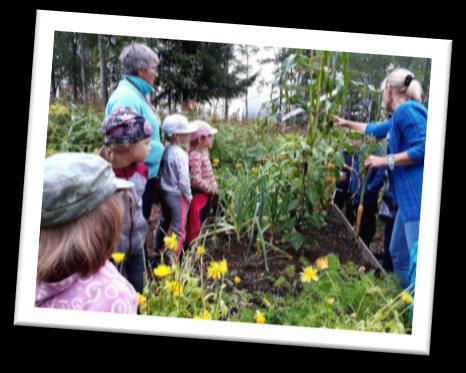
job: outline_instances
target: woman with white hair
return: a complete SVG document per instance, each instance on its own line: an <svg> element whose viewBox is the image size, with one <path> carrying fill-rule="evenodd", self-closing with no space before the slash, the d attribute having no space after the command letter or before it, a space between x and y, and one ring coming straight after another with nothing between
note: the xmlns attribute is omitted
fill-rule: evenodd
<svg viewBox="0 0 466 373"><path fill-rule="evenodd" d="M123 68L123 78L116 89L112 94L107 104L105 112L105 118L118 108L129 108L133 111L143 116L152 127L152 135L150 145L150 152L145 160L148 170L148 180L143 197L143 213L146 219L150 216L155 180L159 167L164 147L161 142L159 129L161 124L160 119L150 101L150 96L154 91L154 82L158 75L157 70L159 59L156 53L146 45L138 43L131 43L124 48L121 53L119 58Z"/></svg>
<svg viewBox="0 0 466 373"><path fill-rule="evenodd" d="M369 169L384 167L388 167L389 183L399 208L395 220L390 246L394 270L401 278L403 287L407 287L409 283L409 277L410 251L418 239L423 175L427 116L427 110L421 103L422 88L420 83L408 69L396 69L387 76L382 84L383 95L382 102L386 109L394 114L388 121L381 123L363 123L351 121L336 116L332 117L335 125L348 128L368 136L387 139L387 156L379 156L371 155L365 160L365 164Z"/></svg>

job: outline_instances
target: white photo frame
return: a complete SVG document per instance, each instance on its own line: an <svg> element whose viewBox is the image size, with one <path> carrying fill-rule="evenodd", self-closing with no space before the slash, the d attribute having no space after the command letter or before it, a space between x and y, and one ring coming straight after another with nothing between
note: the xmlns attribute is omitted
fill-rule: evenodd
<svg viewBox="0 0 466 373"><path fill-rule="evenodd" d="M118 16L46 11L38 10L36 24L26 160L14 325L25 325L147 334L281 344L420 354L429 354L439 219L451 52L452 41L446 40L281 28ZM191 320L187 319L36 308L34 306L40 225L41 202L49 104L49 92L55 31L78 32L173 39L298 48L431 58L431 73L424 175L417 270L416 298L411 335L389 334L275 325L261 325L235 322Z"/></svg>

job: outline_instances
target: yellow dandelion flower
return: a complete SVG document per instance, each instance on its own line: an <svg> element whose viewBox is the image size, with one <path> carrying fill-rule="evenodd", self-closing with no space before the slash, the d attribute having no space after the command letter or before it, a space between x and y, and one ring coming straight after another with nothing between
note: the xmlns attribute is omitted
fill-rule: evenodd
<svg viewBox="0 0 466 373"><path fill-rule="evenodd" d="M137 303L139 307L145 306L147 302L147 298L144 295L137 293Z"/></svg>
<svg viewBox="0 0 466 373"><path fill-rule="evenodd" d="M176 296L178 296L182 295L184 289L183 285L179 282L174 280L175 281L170 281L166 283L166 289L171 293Z"/></svg>
<svg viewBox="0 0 466 373"><path fill-rule="evenodd" d="M202 245L198 247L196 251L196 258L198 259L205 253L205 249Z"/></svg>
<svg viewBox="0 0 466 373"><path fill-rule="evenodd" d="M220 160L218 159L214 159L213 163L212 161L212 166L213 168L217 168L219 166L220 162Z"/></svg>
<svg viewBox="0 0 466 373"><path fill-rule="evenodd" d="M254 167L251 168L251 171L254 173L258 173L260 169L259 168L254 166Z"/></svg>
<svg viewBox="0 0 466 373"><path fill-rule="evenodd" d="M235 276L234 281L234 282L236 285L240 284L241 280L242 279L238 276Z"/></svg>
<svg viewBox="0 0 466 373"><path fill-rule="evenodd" d="M168 266L163 264L154 269L154 275L160 278L166 277L172 273L172 269Z"/></svg>
<svg viewBox="0 0 466 373"><path fill-rule="evenodd" d="M414 303L414 299L413 298L410 294L405 291L404 290L401 294L401 298L406 302L412 304Z"/></svg>
<svg viewBox="0 0 466 373"><path fill-rule="evenodd" d="M356 318L357 316L355 312L354 311L351 315L351 318Z"/></svg>
<svg viewBox="0 0 466 373"><path fill-rule="evenodd" d="M118 252L112 254L112 258L115 263L116 264L120 264L124 259L126 254Z"/></svg>
<svg viewBox="0 0 466 373"><path fill-rule="evenodd" d="M313 281L317 281L319 280L319 276L318 278L317 273L312 266L307 266L309 267L304 268L303 272L301 272L301 281L304 282L309 283Z"/></svg>
<svg viewBox="0 0 466 373"><path fill-rule="evenodd" d="M261 312L258 310L257 309L255 317L256 323L260 324L264 324L266 321L265 315Z"/></svg>
<svg viewBox="0 0 466 373"><path fill-rule="evenodd" d="M199 315L194 317L194 319L205 320L212 320L212 315L205 309L201 311Z"/></svg>
<svg viewBox="0 0 466 373"><path fill-rule="evenodd" d="M327 269L329 265L328 264L328 259L327 257L324 257L317 259L315 264L317 269L320 270Z"/></svg>
<svg viewBox="0 0 466 373"><path fill-rule="evenodd" d="M173 234L169 237L165 237L164 239L164 243L167 248L174 251L177 250L178 246L178 244L177 237L175 233L171 233Z"/></svg>
<svg viewBox="0 0 466 373"><path fill-rule="evenodd" d="M226 273L228 270L227 262L224 258L219 264L219 268L222 275L226 274Z"/></svg>
<svg viewBox="0 0 466 373"><path fill-rule="evenodd" d="M335 300L333 299L335 298L328 298L327 301L328 306L329 305L333 305Z"/></svg>
<svg viewBox="0 0 466 373"><path fill-rule="evenodd" d="M208 278L216 279L217 280L222 278L222 277L227 271L228 270L226 260L224 260L220 262L214 261L211 262L208 268L207 273Z"/></svg>
<svg viewBox="0 0 466 373"><path fill-rule="evenodd" d="M265 297L262 299L262 303L263 303L266 308L267 306L267 308L271 306L271 304L269 300Z"/></svg>
<svg viewBox="0 0 466 373"><path fill-rule="evenodd" d="M243 164L241 162L238 162L238 164L237 162L235 166L238 170L239 169L243 168Z"/></svg>

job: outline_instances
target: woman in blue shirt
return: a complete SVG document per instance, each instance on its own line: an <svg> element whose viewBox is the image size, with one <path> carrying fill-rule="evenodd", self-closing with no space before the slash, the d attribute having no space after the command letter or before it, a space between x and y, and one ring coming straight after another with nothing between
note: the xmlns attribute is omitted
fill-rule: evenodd
<svg viewBox="0 0 466 373"><path fill-rule="evenodd" d="M395 272L401 277L402 287L407 287L409 283L409 274L410 250L418 239L422 189L427 116L427 110L421 103L422 88L418 80L414 77L413 73L405 69L396 69L388 75L382 84L383 94L382 100L384 107L394 115L384 123L363 123L351 121L335 116L333 120L336 126L345 127L369 136L387 139L387 156L370 155L365 161L365 166L370 169L388 167L389 180L395 200L399 208L395 220L390 247Z"/></svg>
<svg viewBox="0 0 466 373"><path fill-rule="evenodd" d="M154 91L154 82L158 75L157 70L159 59L156 53L147 46L139 43L131 43L124 48L121 53L119 58L124 70L123 78L116 89L112 94L107 104L105 112L106 117L112 113L116 108L128 108L144 117L152 128L152 136L150 144L150 151L145 161L148 171L148 181L143 196L143 215L147 220L150 215L154 192L155 182L164 148L161 142L160 135L160 119L150 101L150 96Z"/></svg>

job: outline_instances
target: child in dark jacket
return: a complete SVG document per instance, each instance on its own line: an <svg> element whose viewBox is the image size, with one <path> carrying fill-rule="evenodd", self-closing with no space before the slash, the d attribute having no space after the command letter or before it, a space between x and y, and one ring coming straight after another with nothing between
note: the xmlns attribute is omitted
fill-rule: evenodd
<svg viewBox="0 0 466 373"><path fill-rule="evenodd" d="M347 151L343 151L342 154L344 158L345 165L340 169L340 179L337 181L333 200L335 204L339 207L339 209L343 211L347 204L349 196L349 184L351 173L351 169L350 171L352 161L352 157Z"/></svg>
<svg viewBox="0 0 466 373"><path fill-rule="evenodd" d="M365 193L363 203L364 208L360 228L360 236L364 243L369 246L375 234L376 228L376 215L378 211L378 198L379 192L384 183L384 169L373 169L368 171L366 180ZM355 224L356 215L362 191L362 177L359 172L360 166L357 153L353 158L353 172L351 173L350 186L351 199L352 203L348 207L347 216L351 224Z"/></svg>
<svg viewBox="0 0 466 373"><path fill-rule="evenodd" d="M145 267L144 262L144 248L148 227L147 222L143 215L142 206L142 197L147 181L148 171L144 161L150 150L150 142L152 131L150 124L143 117L127 108L123 109L118 108L103 121L102 128L105 135L105 146L100 154L112 164L113 170L117 177L131 181L134 185L132 192L124 194L125 211L119 245L116 251L125 254L122 270L123 274L139 293L143 293L143 284Z"/></svg>

